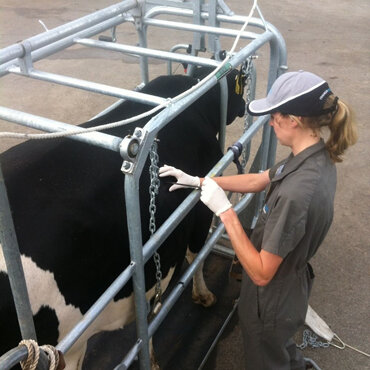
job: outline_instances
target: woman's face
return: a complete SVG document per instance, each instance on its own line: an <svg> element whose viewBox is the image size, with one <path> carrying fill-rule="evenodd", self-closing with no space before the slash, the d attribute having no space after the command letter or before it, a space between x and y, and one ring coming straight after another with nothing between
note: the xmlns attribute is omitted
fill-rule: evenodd
<svg viewBox="0 0 370 370"><path fill-rule="evenodd" d="M273 127L277 138L280 143L281 144L287 146L291 146L292 140L292 129L291 120L289 116L287 115L283 115L279 112L271 114L269 125Z"/></svg>

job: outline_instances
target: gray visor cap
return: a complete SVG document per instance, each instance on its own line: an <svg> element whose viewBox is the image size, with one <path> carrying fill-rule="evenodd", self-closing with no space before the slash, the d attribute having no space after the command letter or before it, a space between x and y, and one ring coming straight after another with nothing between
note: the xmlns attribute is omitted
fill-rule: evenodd
<svg viewBox="0 0 370 370"><path fill-rule="evenodd" d="M299 116L315 116L324 113L323 106L328 96L332 93L326 81L320 77L312 73L304 71L298 71L296 72L289 72L282 75L274 82L266 98L255 100L249 103L247 107L248 114L256 116L263 115L275 112L280 112L286 114L291 114Z"/></svg>

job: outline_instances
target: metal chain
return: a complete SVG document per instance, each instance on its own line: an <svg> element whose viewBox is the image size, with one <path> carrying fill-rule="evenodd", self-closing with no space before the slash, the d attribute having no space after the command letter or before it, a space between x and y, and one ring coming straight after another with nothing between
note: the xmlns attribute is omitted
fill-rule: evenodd
<svg viewBox="0 0 370 370"><path fill-rule="evenodd" d="M252 56L250 56L247 60L245 64L243 66L243 71L246 77L246 83L245 87L246 95L246 104L248 104L251 100L251 85L252 81L251 77L252 71ZM248 161L246 147L244 146L242 153L241 165L243 169L244 169ZM244 132L246 132L250 125L249 122L249 117L246 113L244 123Z"/></svg>
<svg viewBox="0 0 370 370"><path fill-rule="evenodd" d="M159 169L158 165L159 157L157 153L157 140L155 139L151 147L150 154L150 165L149 169L150 179L150 185L149 189L150 197L149 213L150 211L149 229L151 236L155 233L156 229L156 222L155 218L156 208L155 199L159 192ZM162 274L161 269L160 256L158 252L154 252L153 257L156 268L156 278L155 295L152 313L156 314L160 307L160 303L162 294L161 285Z"/></svg>
<svg viewBox="0 0 370 370"><path fill-rule="evenodd" d="M329 342L324 342L316 340L318 339L317 335L312 332L308 329L303 330L303 341L299 346L297 343L297 347L302 350L309 346L313 348L326 348L330 346Z"/></svg>
<svg viewBox="0 0 370 370"><path fill-rule="evenodd" d="M151 147L150 154L150 161L151 163L149 168L150 180L150 189L149 187L150 199L149 211L150 213L149 230L152 236L155 233L156 229L155 215L156 211L155 198L159 191L159 171L158 162L159 158L157 152L157 143L155 139Z"/></svg>

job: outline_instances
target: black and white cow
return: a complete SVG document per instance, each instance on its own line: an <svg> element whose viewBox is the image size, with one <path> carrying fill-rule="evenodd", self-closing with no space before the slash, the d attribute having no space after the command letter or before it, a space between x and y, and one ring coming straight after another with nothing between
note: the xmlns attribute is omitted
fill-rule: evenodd
<svg viewBox="0 0 370 370"><path fill-rule="evenodd" d="M68 139L57 139L46 141L29 141L16 146L3 153L0 157L26 278L39 344L57 344L80 319L130 261L124 195L124 176L121 171L122 159L117 153ZM220 120L220 109L219 86L215 86L176 118L160 132L158 153L161 165L167 163L194 175L205 175L222 155L216 136ZM189 258L203 246L209 229L212 215L200 202L188 215L159 249L163 277L162 286L166 288L176 266L182 263L189 246ZM66 355L67 370L81 368L86 348L87 339L99 331L119 329L133 319L134 309L131 284L127 284ZM3 255L0 247L0 355L19 344L20 336ZM160 76L146 85L141 92L164 97L173 97L193 86L198 80L188 76ZM156 222L158 228L184 199L191 190L168 191L169 186L162 181L157 198ZM139 103L126 101L107 114L81 125L87 127L119 120L147 111L152 107ZM149 238L148 224L149 220L149 179L147 162L140 180L141 208L143 243ZM229 98L227 123L231 123L236 116L243 116L245 103L241 95L235 93L237 70L228 74ZM148 299L153 296L155 280L155 268L152 260L146 264L146 283ZM112 135L124 137L147 120L105 131ZM205 305L210 305L215 301L211 292L199 297L195 286L194 298Z"/></svg>

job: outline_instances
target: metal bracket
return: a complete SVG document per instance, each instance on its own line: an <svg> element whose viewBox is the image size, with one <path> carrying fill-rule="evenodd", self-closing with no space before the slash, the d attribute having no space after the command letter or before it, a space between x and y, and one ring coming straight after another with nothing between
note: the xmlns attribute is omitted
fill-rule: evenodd
<svg viewBox="0 0 370 370"><path fill-rule="evenodd" d="M27 41L24 41L20 44L23 50L23 54L22 57L18 58L19 62L19 66L22 73L28 75L29 71L33 69L33 64L31 54L32 48L30 42L26 40Z"/></svg>
<svg viewBox="0 0 370 370"><path fill-rule="evenodd" d="M124 173L132 173L136 165L136 158L141 148L141 145L146 135L146 131L141 128L136 127L133 135L127 135L122 141L120 145L120 153L124 161L121 170Z"/></svg>
<svg viewBox="0 0 370 370"><path fill-rule="evenodd" d="M116 26L113 26L111 30L111 36L107 36L103 35L99 36L99 40L101 41L112 42L116 42L117 38L116 37Z"/></svg>

